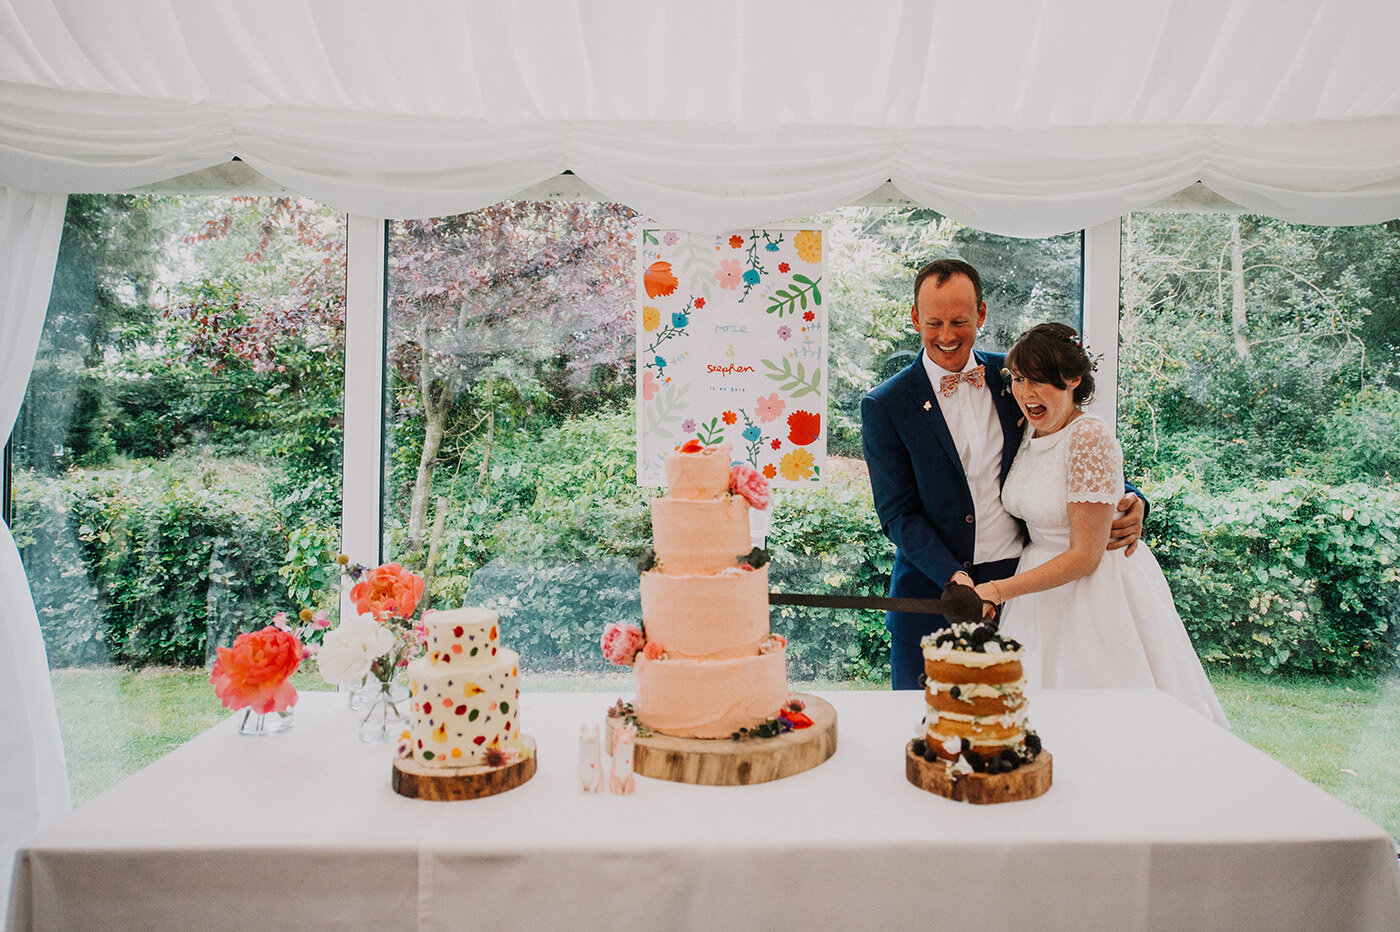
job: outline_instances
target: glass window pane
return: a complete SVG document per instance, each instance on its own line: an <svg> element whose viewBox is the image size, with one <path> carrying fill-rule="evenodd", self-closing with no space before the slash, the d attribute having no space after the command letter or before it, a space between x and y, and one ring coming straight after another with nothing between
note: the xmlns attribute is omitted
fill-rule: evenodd
<svg viewBox="0 0 1400 932"><path fill-rule="evenodd" d="M339 536L344 297L344 221L325 207L293 199L73 195L70 199L44 334L12 442L13 528L24 560L48 651L75 799L82 801L226 715L211 690L206 664L239 633L267 626L278 611L333 607L337 578L332 569Z"/></svg>
<svg viewBox="0 0 1400 932"><path fill-rule="evenodd" d="M503 639L520 652L526 687L631 691L630 671L608 665L597 646L604 624L641 618L635 558L650 544L649 500L658 491L635 486L634 336L635 249L630 211L613 204L507 202L468 215L390 224L385 487L385 554L425 574L434 606L487 604L503 613ZM991 236L921 209L852 207L809 218L828 230L830 438L827 487L812 492L781 491L775 501L769 542L771 584L786 591L884 596L893 555L877 524L861 452L859 404L862 394L915 359L920 344L909 317L914 272L940 255L962 257L982 270L990 316L979 345L1004 349L1029 323L1058 318L1079 327L1082 307L1082 248L1079 234L1038 241ZM789 677L795 684L887 685L888 641L881 612L783 607L773 609L772 628L789 639Z"/></svg>
<svg viewBox="0 0 1400 932"><path fill-rule="evenodd" d="M1162 213L1130 215L1123 228L1119 429L1129 469L1155 504L1146 535L1169 578L1178 607L1237 733L1400 836L1400 757L1392 750L1400 711L1394 668L1400 582L1394 568L1400 545L1400 360L1394 335L1400 320L1400 254L1396 223L1369 227L1307 227L1262 217Z"/></svg>

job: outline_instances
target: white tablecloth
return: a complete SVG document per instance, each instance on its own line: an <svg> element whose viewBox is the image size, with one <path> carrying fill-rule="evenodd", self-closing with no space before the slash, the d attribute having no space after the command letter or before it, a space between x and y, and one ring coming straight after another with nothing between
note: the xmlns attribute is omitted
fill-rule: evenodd
<svg viewBox="0 0 1400 932"><path fill-rule="evenodd" d="M1054 757L1054 785L1038 799L986 807L952 802L914 788L903 777L903 748L923 713L920 693L824 692L839 714L838 751L825 765L784 780L750 787L703 787L639 778L634 796L582 796L576 786L579 725L602 721L612 694L525 694L520 727L539 742L539 771L525 786L488 799L448 803L402 799L390 789L392 747L361 745L342 696L304 693L292 733L271 738L240 737L231 718L80 808L22 849L15 866L10 918L13 929L245 929L249 928L506 929L682 928L885 929L1386 929L1400 929L1400 879L1391 838L1363 816L1163 694L1145 690L1033 692L1030 718Z"/></svg>

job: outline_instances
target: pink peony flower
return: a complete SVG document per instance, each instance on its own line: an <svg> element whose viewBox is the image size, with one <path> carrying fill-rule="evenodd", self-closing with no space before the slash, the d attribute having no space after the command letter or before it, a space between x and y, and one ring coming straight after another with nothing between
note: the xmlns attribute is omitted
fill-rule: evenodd
<svg viewBox="0 0 1400 932"><path fill-rule="evenodd" d="M602 652L610 662L620 665L632 665L638 652L643 649L645 639L642 630L631 624L610 624L605 627L601 641Z"/></svg>
<svg viewBox="0 0 1400 932"><path fill-rule="evenodd" d="M665 658L665 652L664 647L658 642L649 640L646 644L643 652L645 657L650 660L660 660Z"/></svg>
<svg viewBox="0 0 1400 932"><path fill-rule="evenodd" d="M251 707L256 714L285 711L297 702L297 691L289 680L299 665L303 655L302 645L290 634L270 625L261 630L239 635L231 647L217 649L218 657L210 673L210 680L222 705L230 710Z"/></svg>
<svg viewBox="0 0 1400 932"><path fill-rule="evenodd" d="M743 496L750 506L759 510L765 510L770 503L771 495L768 481L759 472L744 464L737 464L730 470L729 493Z"/></svg>

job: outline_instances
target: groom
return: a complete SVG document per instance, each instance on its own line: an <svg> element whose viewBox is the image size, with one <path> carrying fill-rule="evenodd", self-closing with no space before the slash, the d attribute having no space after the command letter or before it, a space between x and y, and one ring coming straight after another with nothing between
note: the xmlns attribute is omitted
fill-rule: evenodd
<svg viewBox="0 0 1400 932"><path fill-rule="evenodd" d="M956 259L939 259L917 273L911 318L921 337L923 351L913 364L875 388L862 399L863 442L877 511L884 533L896 546L889 596L938 598L949 581L970 585L1013 575L1024 543L1023 526L1003 509L999 494L1023 435L1023 419L1001 375L1005 356L972 349L986 312L980 277L973 266ZM893 689L920 689L923 660L920 639L948 623L942 616L890 611L885 622L892 635L891 660ZM1127 494L1117 507L1123 516L1115 520L1108 549L1126 548L1131 554L1141 533L1146 504L1138 494Z"/></svg>

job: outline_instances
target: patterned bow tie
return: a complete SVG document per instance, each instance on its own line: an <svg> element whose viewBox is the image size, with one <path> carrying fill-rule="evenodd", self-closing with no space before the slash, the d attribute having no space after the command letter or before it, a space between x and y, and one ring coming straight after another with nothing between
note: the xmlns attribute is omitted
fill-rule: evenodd
<svg viewBox="0 0 1400 932"><path fill-rule="evenodd" d="M957 390L960 381L966 381L975 388L982 388L985 384L985 367L980 365L964 372L945 375L940 378L940 394L945 397L951 397Z"/></svg>

